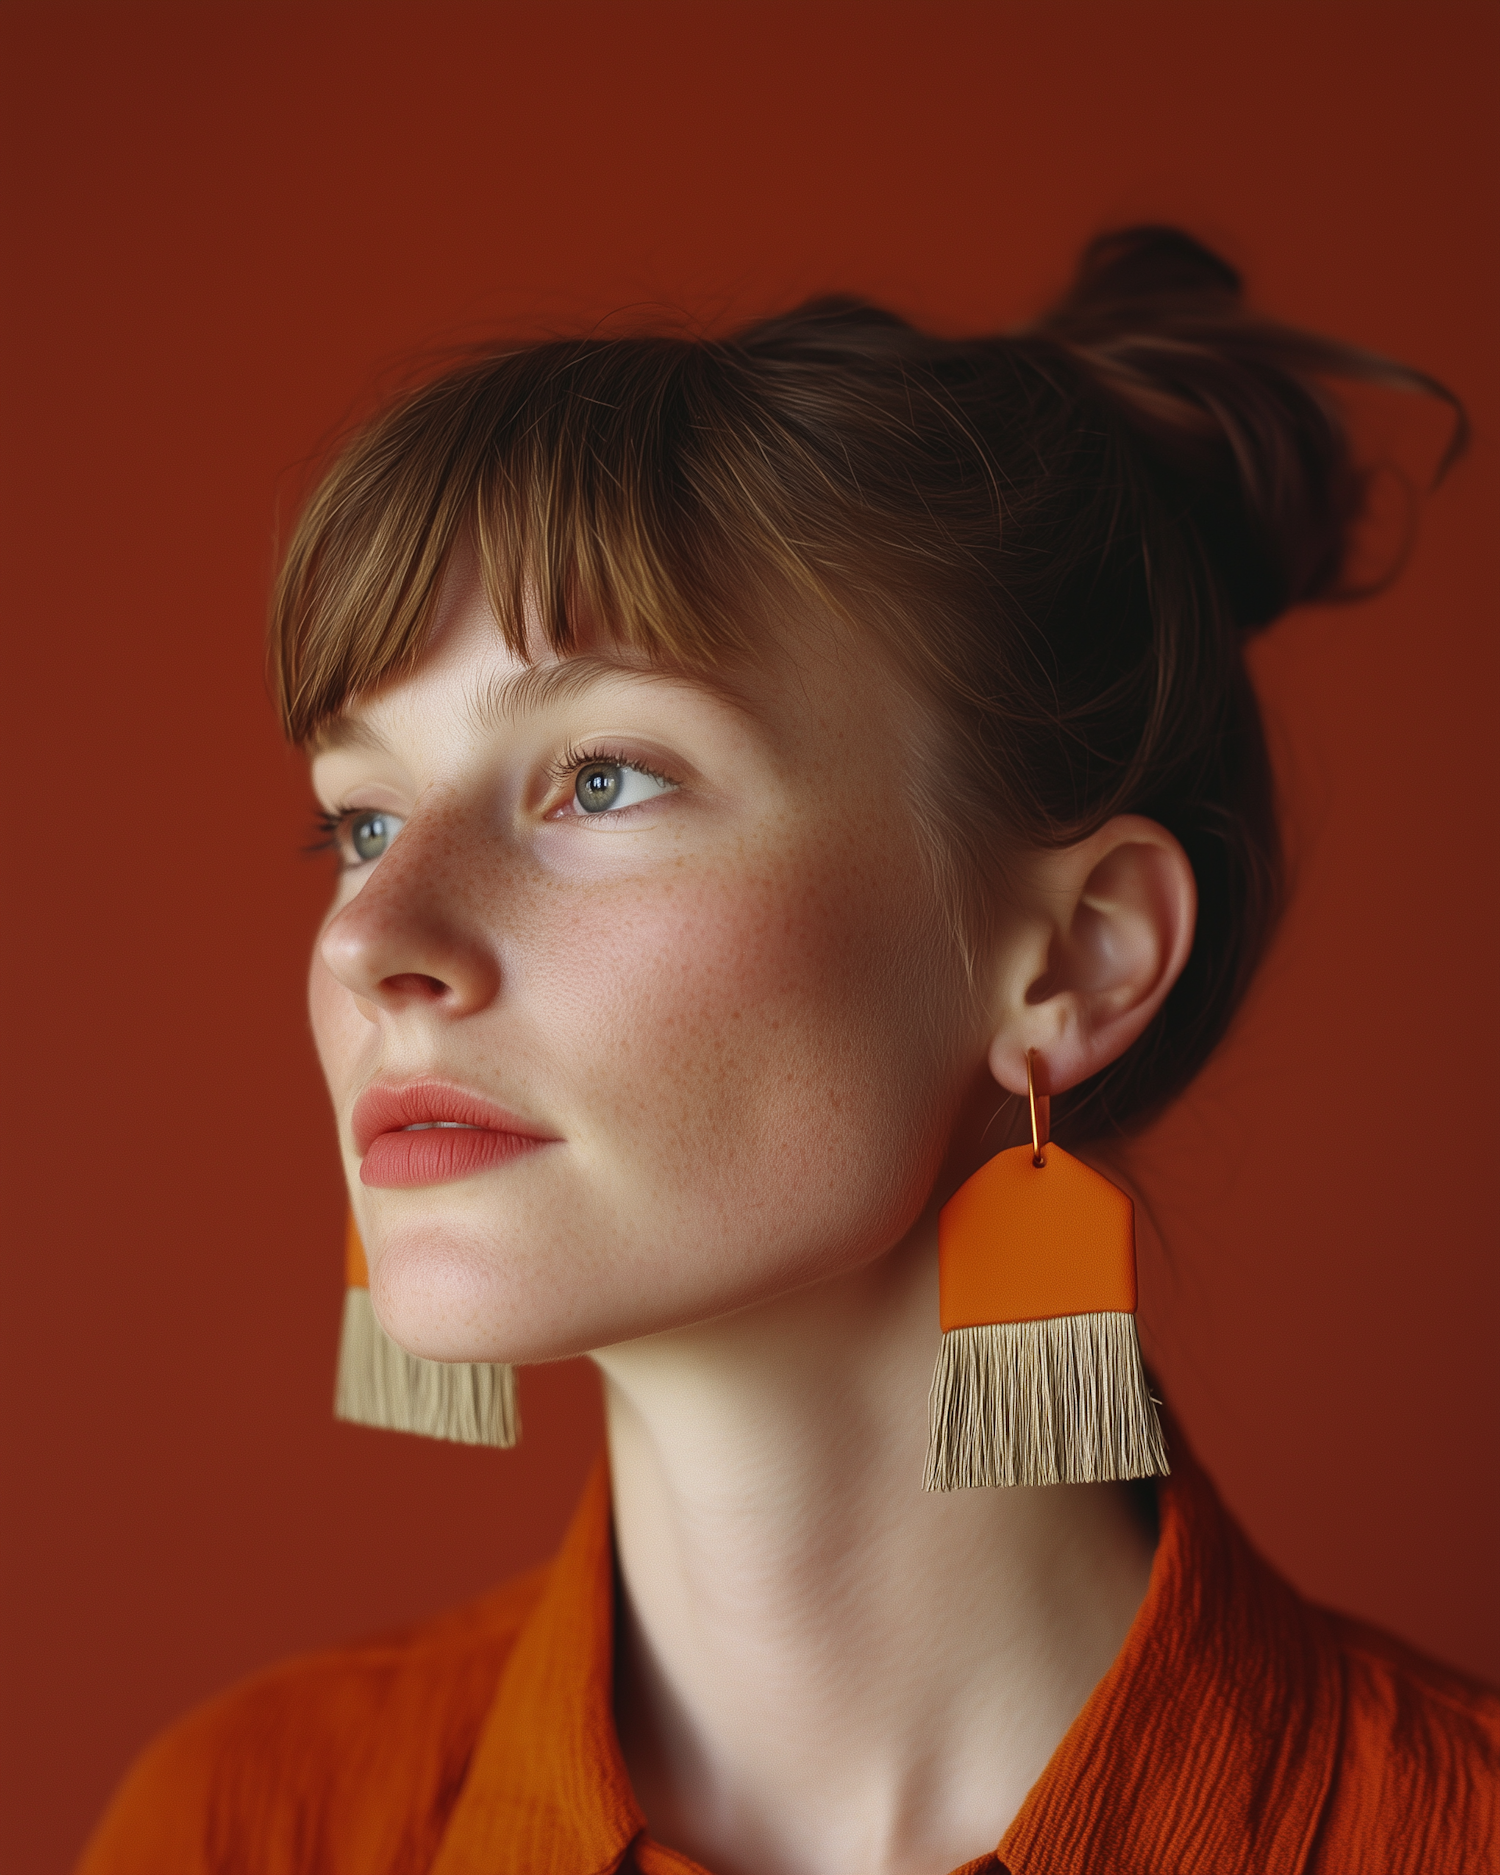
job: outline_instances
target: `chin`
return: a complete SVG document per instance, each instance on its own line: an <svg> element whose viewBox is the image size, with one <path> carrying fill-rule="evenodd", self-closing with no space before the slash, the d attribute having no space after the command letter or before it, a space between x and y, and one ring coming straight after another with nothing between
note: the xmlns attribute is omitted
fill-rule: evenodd
<svg viewBox="0 0 1500 1875"><path fill-rule="evenodd" d="M371 1294L377 1317L390 1338L412 1355L432 1360L532 1365L569 1358L695 1325L765 1303L841 1271L809 1268L802 1244L780 1256L761 1239L752 1259L678 1252L654 1238L647 1256L628 1244L603 1244L589 1231L587 1253L565 1240L546 1241L537 1231L518 1232L512 1242L473 1219L438 1221L429 1218L381 1231L371 1256Z"/></svg>
<svg viewBox="0 0 1500 1875"><path fill-rule="evenodd" d="M555 1263L550 1278L545 1266L553 1260L532 1247L528 1254L470 1223L427 1221L381 1231L370 1259L370 1290L375 1312L386 1333L407 1352L429 1360L526 1364L562 1358L579 1352L577 1311L568 1306L568 1293L577 1283L558 1283Z"/></svg>

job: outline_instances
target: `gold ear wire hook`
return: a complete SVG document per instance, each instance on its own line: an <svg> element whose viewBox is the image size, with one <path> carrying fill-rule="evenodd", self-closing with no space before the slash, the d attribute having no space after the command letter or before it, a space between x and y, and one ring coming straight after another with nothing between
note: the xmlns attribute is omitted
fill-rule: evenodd
<svg viewBox="0 0 1500 1875"><path fill-rule="evenodd" d="M1044 1150L1050 1136L1050 1096L1037 1093L1035 1086L1033 1060L1036 1053L1035 1049L1028 1049L1026 1056L1028 1083L1028 1096L1033 1148L1033 1165L1040 1168L1046 1165Z"/></svg>

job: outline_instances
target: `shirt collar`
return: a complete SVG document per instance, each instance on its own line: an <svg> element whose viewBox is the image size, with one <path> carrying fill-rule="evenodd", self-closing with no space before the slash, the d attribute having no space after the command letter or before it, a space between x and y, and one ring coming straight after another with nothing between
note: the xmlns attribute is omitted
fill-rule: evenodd
<svg viewBox="0 0 1500 1875"><path fill-rule="evenodd" d="M613 1716L614 1567L608 1471L602 1459L591 1475L541 1598L522 1628L502 1676L431 1875L604 1875L617 1867L631 1841L646 1828L620 1752Z"/></svg>
<svg viewBox="0 0 1500 1875"><path fill-rule="evenodd" d="M1342 1705L1339 1664L1316 1616L1248 1546L1171 1421L1167 1422L1174 1474L1159 1487L1160 1535L1147 1594L1122 1650L1062 1742L996 1851L970 1868L1003 1867L1013 1875L1090 1875L1099 1869L1296 1875L1305 1865L1332 1777ZM626 1772L613 1720L614 1571L608 1474L602 1461L592 1475L543 1593L508 1659L432 1872L440 1875L610 1875L646 1827Z"/></svg>
<svg viewBox="0 0 1500 1875"><path fill-rule="evenodd" d="M1333 1776L1342 1716L1342 1670L1321 1618L1253 1549L1224 1508L1173 1420L1163 1415L1173 1474L1158 1487L1161 1528L1147 1596L1116 1660L1061 1743L1000 1844L999 1857L1012 1875L1086 1875L1098 1869L1296 1875L1307 1862Z"/></svg>

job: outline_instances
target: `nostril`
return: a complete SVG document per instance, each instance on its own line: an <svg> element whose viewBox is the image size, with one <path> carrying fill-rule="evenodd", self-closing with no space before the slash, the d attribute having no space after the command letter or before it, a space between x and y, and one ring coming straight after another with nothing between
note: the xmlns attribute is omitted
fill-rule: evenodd
<svg viewBox="0 0 1500 1875"><path fill-rule="evenodd" d="M416 973L400 973L383 978L380 987L382 991L395 996L427 1001L436 1001L447 995L449 986L437 977Z"/></svg>

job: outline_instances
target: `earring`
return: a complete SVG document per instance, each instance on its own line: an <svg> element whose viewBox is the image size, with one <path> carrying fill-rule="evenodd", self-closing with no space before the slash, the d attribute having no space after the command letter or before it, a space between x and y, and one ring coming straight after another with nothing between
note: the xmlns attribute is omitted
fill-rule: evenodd
<svg viewBox="0 0 1500 1875"><path fill-rule="evenodd" d="M1133 1204L1125 1192L1049 1141L1050 1100L1036 1092L1032 1050L1027 1065L1032 1141L997 1154L953 1195L939 1216L940 1308L943 1342L930 1393L930 1441L924 1482L926 1490L1120 1480L1169 1473L1159 1420L1142 1365L1134 1317L1137 1301Z"/></svg>
<svg viewBox="0 0 1500 1875"><path fill-rule="evenodd" d="M513 1367L502 1364L429 1361L409 1354L387 1335L375 1315L369 1292L368 1268L362 1243L351 1214L346 1234L346 1292L336 1380L334 1416L368 1426L419 1434L461 1443L511 1447L519 1441L520 1427Z"/></svg>

